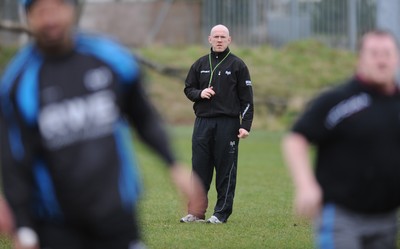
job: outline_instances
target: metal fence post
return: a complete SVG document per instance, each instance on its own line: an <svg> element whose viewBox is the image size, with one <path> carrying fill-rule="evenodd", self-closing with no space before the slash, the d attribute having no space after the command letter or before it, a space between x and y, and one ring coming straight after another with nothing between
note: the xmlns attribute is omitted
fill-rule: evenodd
<svg viewBox="0 0 400 249"><path fill-rule="evenodd" d="M292 40L294 40L298 39L299 35L299 5L298 0L291 0L291 24Z"/></svg>
<svg viewBox="0 0 400 249"><path fill-rule="evenodd" d="M400 4L398 0L387 0L383 1L377 1L377 27L380 28L388 30L394 33L394 34L399 41L400 39L400 28L399 24L400 20Z"/></svg>
<svg viewBox="0 0 400 249"><path fill-rule="evenodd" d="M348 0L348 17L349 23L348 30L349 44L349 48L355 52L357 40L357 0Z"/></svg>

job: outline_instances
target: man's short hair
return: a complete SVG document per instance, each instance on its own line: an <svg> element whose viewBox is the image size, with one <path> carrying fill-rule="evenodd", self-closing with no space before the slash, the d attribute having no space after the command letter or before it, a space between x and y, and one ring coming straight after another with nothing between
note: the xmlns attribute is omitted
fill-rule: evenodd
<svg viewBox="0 0 400 249"><path fill-rule="evenodd" d="M398 41L394 33L388 30L382 29L373 29L375 30L368 31L364 33L358 43L357 50L359 54L362 49L363 49L364 43L367 37L371 36L388 37L392 39L394 41L397 48L398 49L400 49L400 46Z"/></svg>

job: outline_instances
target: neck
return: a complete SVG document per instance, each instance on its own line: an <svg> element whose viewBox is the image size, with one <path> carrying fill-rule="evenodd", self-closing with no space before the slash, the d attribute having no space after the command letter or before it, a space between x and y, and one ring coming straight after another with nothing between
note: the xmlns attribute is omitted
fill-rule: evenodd
<svg viewBox="0 0 400 249"><path fill-rule="evenodd" d="M56 57L64 55L69 53L73 49L74 45L73 39L69 37L60 42L55 42L54 44L48 43L42 43L39 41L37 41L37 45L39 49L44 55L52 57Z"/></svg>
<svg viewBox="0 0 400 249"><path fill-rule="evenodd" d="M213 49L214 48L211 48L211 52L214 54L222 54L230 52L229 51L229 47L227 47L224 51L218 52Z"/></svg>
<svg viewBox="0 0 400 249"><path fill-rule="evenodd" d="M367 86L375 91L379 92L386 95L391 95L397 92L397 87L394 79L395 78L386 80L387 81L378 82L373 79L371 79L359 73L356 76L356 77L362 84Z"/></svg>

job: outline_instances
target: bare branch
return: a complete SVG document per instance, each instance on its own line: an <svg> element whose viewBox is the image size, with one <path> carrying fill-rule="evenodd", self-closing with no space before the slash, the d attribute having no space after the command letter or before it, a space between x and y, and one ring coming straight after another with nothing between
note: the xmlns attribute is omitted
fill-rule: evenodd
<svg viewBox="0 0 400 249"><path fill-rule="evenodd" d="M176 78L182 81L186 80L185 79L184 72L185 74L186 70L181 68L176 68L170 67L157 63L137 54L135 54L136 59L143 65L155 71L160 74L170 77Z"/></svg>
<svg viewBox="0 0 400 249"><path fill-rule="evenodd" d="M30 33L29 29L25 26L14 22L5 20L6 21L0 21L0 30L4 30L17 33L25 33L30 34Z"/></svg>
<svg viewBox="0 0 400 249"><path fill-rule="evenodd" d="M145 58L137 54L135 54L136 57L139 62L140 63L145 66L155 71L160 74L170 77L176 78L180 80L184 80L185 79L184 75L183 75L186 70L177 68L174 68L159 64L155 62ZM17 23L10 21L0 21L0 30L6 30L11 32L20 33L24 33L31 34L28 28L27 27Z"/></svg>

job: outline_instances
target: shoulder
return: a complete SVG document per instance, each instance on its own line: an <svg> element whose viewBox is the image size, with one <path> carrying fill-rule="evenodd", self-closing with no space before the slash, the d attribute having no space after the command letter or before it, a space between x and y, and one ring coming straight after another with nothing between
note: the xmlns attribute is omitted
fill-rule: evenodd
<svg viewBox="0 0 400 249"><path fill-rule="evenodd" d="M318 96L314 98L313 102L317 102L317 104L335 105L336 104L344 100L360 93L362 93L361 92L357 86L357 83L350 79L335 86L331 88L323 90Z"/></svg>
<svg viewBox="0 0 400 249"><path fill-rule="evenodd" d="M94 34L88 34L80 33L76 35L76 48L77 52L93 56L102 61L111 67L115 72L121 76L124 81L131 81L139 76L139 66L137 61L133 55L131 51L112 38L100 35Z"/></svg>
<svg viewBox="0 0 400 249"><path fill-rule="evenodd" d="M208 55L204 55L199 58L192 64L190 68L189 73L196 73L202 70L205 70L205 68L209 68L209 59Z"/></svg>
<svg viewBox="0 0 400 249"><path fill-rule="evenodd" d="M207 55L204 55L197 59L193 64L194 67L195 65L195 67L203 64L206 63L208 64L209 62L209 54L205 54Z"/></svg>
<svg viewBox="0 0 400 249"><path fill-rule="evenodd" d="M327 115L337 108L336 107L341 105L347 100L359 95L362 96L360 91L357 90L357 87L354 86L352 81L348 81L340 84L329 89L323 91L309 101L304 108L303 117L319 117L325 119Z"/></svg>
<svg viewBox="0 0 400 249"><path fill-rule="evenodd" d="M233 59L239 63L241 63L245 64L243 60L238 56L235 54L231 52L230 55Z"/></svg>
<svg viewBox="0 0 400 249"><path fill-rule="evenodd" d="M34 56L32 56L34 52L34 47L32 44L28 44L28 45L22 48L13 58L9 63L7 66L1 79L1 83L0 87L1 89L1 93L3 94L8 91L13 83L19 76L19 75L23 73L25 67L29 61Z"/></svg>
<svg viewBox="0 0 400 249"><path fill-rule="evenodd" d="M77 33L75 37L76 45L78 50L82 51L101 52L114 51L118 51L121 53L128 53L129 55L129 51L123 46L121 44L111 37L103 35L98 34L84 33Z"/></svg>
<svg viewBox="0 0 400 249"><path fill-rule="evenodd" d="M320 139L323 133L325 134L326 129L331 129L342 120L343 114L347 107L342 104L353 97L361 96L362 92L359 91L352 80L351 80L333 87L320 93L307 104L303 113L301 114L293 127L293 131L299 132L303 134L307 134L308 139L311 141L316 141Z"/></svg>
<svg viewBox="0 0 400 249"><path fill-rule="evenodd" d="M245 62L239 57L235 54L231 53L230 55L235 64L236 64L241 68L247 68L247 66Z"/></svg>

